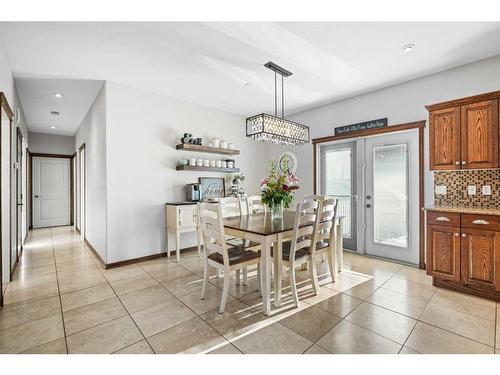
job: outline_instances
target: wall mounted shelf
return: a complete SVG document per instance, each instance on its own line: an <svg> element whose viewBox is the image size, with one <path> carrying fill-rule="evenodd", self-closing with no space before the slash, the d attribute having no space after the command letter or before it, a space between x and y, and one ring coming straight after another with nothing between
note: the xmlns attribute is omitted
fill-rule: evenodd
<svg viewBox="0 0 500 375"><path fill-rule="evenodd" d="M240 169L238 168L228 168L208 167L200 166L178 165L177 167L176 165L176 170L181 171L200 171L215 172L232 173L236 173L240 171Z"/></svg>
<svg viewBox="0 0 500 375"><path fill-rule="evenodd" d="M227 155L238 155L240 154L240 150L231 149L223 148L218 148L199 145L189 144L177 144L176 147L177 150L180 150L196 152L209 153Z"/></svg>

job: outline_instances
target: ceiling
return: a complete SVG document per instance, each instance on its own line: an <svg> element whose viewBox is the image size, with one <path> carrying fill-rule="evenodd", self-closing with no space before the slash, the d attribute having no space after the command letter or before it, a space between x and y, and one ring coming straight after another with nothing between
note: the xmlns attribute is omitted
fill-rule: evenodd
<svg viewBox="0 0 500 375"><path fill-rule="evenodd" d="M16 87L23 107L23 111L30 131L35 132L73 136L74 135L102 86L103 81L91 80L57 79L16 78ZM63 93L62 98L57 98L53 93ZM58 115L52 115L50 111L55 111L61 113ZM53 125L57 129L51 129Z"/></svg>
<svg viewBox="0 0 500 375"><path fill-rule="evenodd" d="M71 92L80 92L78 85L84 80L107 80L245 116L273 110L274 74L262 65L268 61L275 61L295 74L285 80L285 97L286 113L296 112L496 55L500 54L500 23L471 22L431 23L350 22L313 23L309 22L257 23L228 22L218 23L157 22L141 23L117 22L113 23L17 22L0 22L0 31L17 83L25 80L26 90L20 90L20 98L27 115L30 128L36 123L46 127L48 123L36 113L49 112L52 99L44 103L31 94L28 81L34 78L72 80L75 86L65 88ZM51 94L54 81L37 83L47 96ZM401 53L401 46L414 42L415 48L411 53ZM93 99L96 93L89 88L88 97ZM67 133L74 132L74 125L68 126Z"/></svg>

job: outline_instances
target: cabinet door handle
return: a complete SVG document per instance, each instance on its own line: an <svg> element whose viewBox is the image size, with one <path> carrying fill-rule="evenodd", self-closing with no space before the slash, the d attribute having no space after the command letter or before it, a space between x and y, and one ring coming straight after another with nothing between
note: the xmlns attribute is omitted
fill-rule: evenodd
<svg viewBox="0 0 500 375"><path fill-rule="evenodd" d="M456 165L460 165L460 161L456 161L455 164Z"/></svg>
<svg viewBox="0 0 500 375"><path fill-rule="evenodd" d="M454 236L457 237L459 236L459 233L454 233Z"/></svg>
<svg viewBox="0 0 500 375"><path fill-rule="evenodd" d="M435 220L438 221L445 222L449 222L450 220L449 218L442 216L437 217Z"/></svg>
<svg viewBox="0 0 500 375"><path fill-rule="evenodd" d="M489 225L490 223L488 221L480 219L476 219L478 220L474 220L473 223L473 224L484 225Z"/></svg>
<svg viewBox="0 0 500 375"><path fill-rule="evenodd" d="M466 161L462 161L461 164L464 165L466 164Z"/></svg>
<svg viewBox="0 0 500 375"><path fill-rule="evenodd" d="M464 238L466 237L466 234L464 233L463 232L461 236Z"/></svg>

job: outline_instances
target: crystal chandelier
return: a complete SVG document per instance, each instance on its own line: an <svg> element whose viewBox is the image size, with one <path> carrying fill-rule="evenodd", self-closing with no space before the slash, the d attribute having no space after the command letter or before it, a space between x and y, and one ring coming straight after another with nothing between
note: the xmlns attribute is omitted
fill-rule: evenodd
<svg viewBox="0 0 500 375"><path fill-rule="evenodd" d="M250 117L246 119L246 134L250 139L289 146L301 145L310 142L310 134L309 127L286 119L284 117L284 88L283 84L284 78L293 74L291 72L279 66L272 62L268 62L264 66L275 72L275 112L274 116L269 114L263 113ZM281 96L282 101L281 108L281 117L278 117L277 98L277 74L281 75L281 87L282 91Z"/></svg>

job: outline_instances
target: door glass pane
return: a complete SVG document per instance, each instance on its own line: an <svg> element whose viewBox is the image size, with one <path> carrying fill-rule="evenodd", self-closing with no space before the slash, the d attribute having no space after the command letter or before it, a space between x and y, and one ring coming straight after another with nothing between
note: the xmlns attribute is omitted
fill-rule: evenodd
<svg viewBox="0 0 500 375"><path fill-rule="evenodd" d="M352 167L352 148L327 150L325 154L326 171L325 182L325 194L338 199L338 215L345 217L342 228L343 237L351 238L351 230L352 224L351 215Z"/></svg>
<svg viewBox="0 0 500 375"><path fill-rule="evenodd" d="M401 247L408 247L408 179L407 144L394 145L374 147L374 203L373 207L374 211L374 242Z"/></svg>

